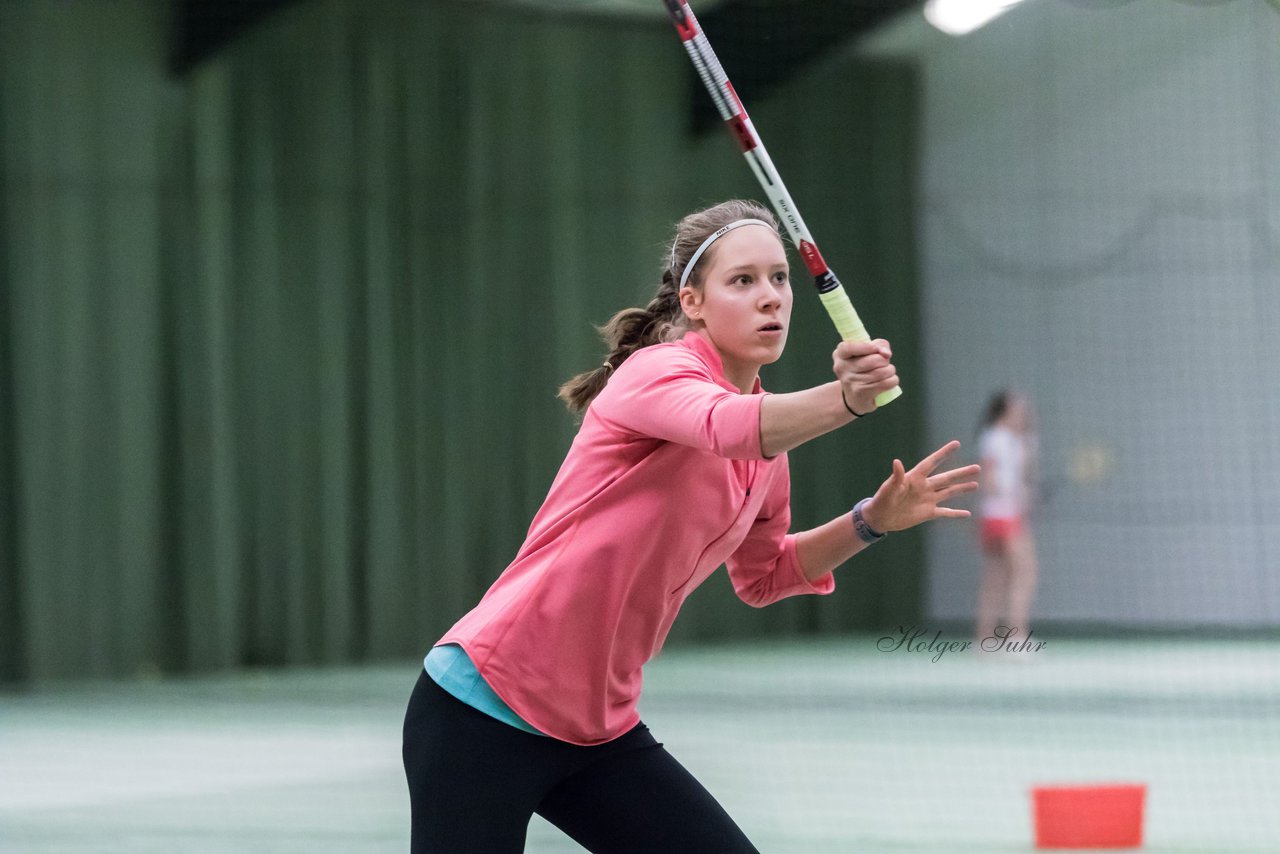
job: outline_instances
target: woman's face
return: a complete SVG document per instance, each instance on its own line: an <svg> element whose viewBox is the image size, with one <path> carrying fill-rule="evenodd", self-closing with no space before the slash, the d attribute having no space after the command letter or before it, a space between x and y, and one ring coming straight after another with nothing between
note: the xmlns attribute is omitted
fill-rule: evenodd
<svg viewBox="0 0 1280 854"><path fill-rule="evenodd" d="M702 328L721 354L727 378L745 392L753 385L760 366L774 362L781 356L786 343L793 298L784 246L771 228L749 225L732 230L716 241L708 251L712 258L701 261L701 288L685 287L680 294L683 309L695 328Z"/></svg>
<svg viewBox="0 0 1280 854"><path fill-rule="evenodd" d="M1028 431L1031 426L1031 414L1028 402L1022 397L1015 395L1010 398L1003 421L1012 429L1019 431Z"/></svg>

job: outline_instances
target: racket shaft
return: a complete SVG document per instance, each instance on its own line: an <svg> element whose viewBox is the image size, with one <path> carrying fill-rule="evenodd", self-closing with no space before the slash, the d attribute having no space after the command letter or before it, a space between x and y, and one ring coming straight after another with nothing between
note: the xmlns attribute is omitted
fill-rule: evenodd
<svg viewBox="0 0 1280 854"><path fill-rule="evenodd" d="M738 96L704 34L698 25L696 17L686 3L676 3L683 7L689 26L694 35L683 42L695 70L710 95L722 119L727 123L743 150L744 156L764 191L782 219L784 226L798 248L802 241L813 245L813 240Z"/></svg>

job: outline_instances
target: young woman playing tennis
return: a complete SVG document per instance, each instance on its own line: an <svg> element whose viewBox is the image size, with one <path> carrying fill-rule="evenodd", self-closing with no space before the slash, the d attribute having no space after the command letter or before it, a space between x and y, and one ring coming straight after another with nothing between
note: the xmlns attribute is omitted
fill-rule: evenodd
<svg viewBox="0 0 1280 854"><path fill-rule="evenodd" d="M715 799L658 743L636 714L644 664L658 652L684 599L723 563L740 598L757 608L796 594L832 592L832 570L882 536L939 517L969 516L940 502L975 489L976 466L933 474L937 465L960 444L950 442L908 472L899 460L874 496L818 528L790 535L788 450L872 412L875 395L898 384L888 342L841 343L834 352L835 381L802 392L764 394L757 371L782 356L793 302L786 256L773 214L757 204L733 200L688 216L679 223L658 293L646 308L620 311L603 330L611 350L603 365L566 383L560 394L584 420L521 549L475 608L458 621L431 650L407 709L402 750L412 805L413 852L520 852L531 816L537 812L592 852L724 853L757 851Z"/></svg>

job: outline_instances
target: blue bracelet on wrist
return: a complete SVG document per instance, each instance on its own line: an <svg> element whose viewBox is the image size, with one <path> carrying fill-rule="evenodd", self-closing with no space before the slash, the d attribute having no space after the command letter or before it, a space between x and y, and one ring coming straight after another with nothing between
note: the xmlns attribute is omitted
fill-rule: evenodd
<svg viewBox="0 0 1280 854"><path fill-rule="evenodd" d="M865 498L854 505L852 512L854 527L858 537L864 543L871 544L882 540L887 535L871 528L866 522L862 514L862 508L871 498Z"/></svg>

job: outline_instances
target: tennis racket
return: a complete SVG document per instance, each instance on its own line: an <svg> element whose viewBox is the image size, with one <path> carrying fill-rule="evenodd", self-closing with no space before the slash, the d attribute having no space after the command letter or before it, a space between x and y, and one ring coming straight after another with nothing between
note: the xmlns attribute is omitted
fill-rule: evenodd
<svg viewBox="0 0 1280 854"><path fill-rule="evenodd" d="M867 341L871 339L840 281L827 265L772 162L748 115L704 34L686 0L663 0L698 75L723 119L741 148L747 161L814 279L820 298L844 341ZM882 406L902 395L901 386L876 395L876 406Z"/></svg>

